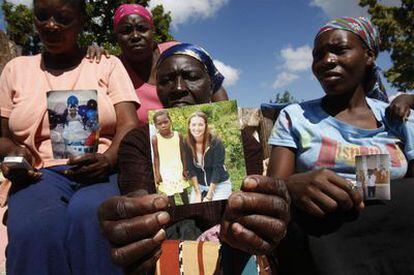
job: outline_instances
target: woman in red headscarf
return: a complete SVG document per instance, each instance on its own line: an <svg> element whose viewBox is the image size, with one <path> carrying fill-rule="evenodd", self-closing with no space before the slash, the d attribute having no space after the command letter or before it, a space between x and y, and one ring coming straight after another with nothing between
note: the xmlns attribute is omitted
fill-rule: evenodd
<svg viewBox="0 0 414 275"><path fill-rule="evenodd" d="M136 4L122 4L115 12L113 20L113 25L121 51L120 58L127 70L130 76L142 105L137 112L140 125L146 124L148 120L147 114L148 110L161 109L163 107L156 93L155 78L155 66L161 53L170 47L180 43L175 41L161 43L157 43L154 39L154 32L155 28L151 13L147 9L140 5ZM223 87L218 87L213 94L212 101L219 101L228 99L226 91ZM102 53L101 49L92 46L89 50L89 56L92 58L96 56L98 61Z"/></svg>

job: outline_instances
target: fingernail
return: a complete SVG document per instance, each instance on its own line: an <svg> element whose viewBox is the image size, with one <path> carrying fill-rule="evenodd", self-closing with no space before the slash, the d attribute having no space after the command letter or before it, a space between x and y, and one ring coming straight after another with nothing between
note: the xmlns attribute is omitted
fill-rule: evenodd
<svg viewBox="0 0 414 275"><path fill-rule="evenodd" d="M166 208L168 205L168 201L162 197L159 197L154 200L154 204L157 210L160 210Z"/></svg>
<svg viewBox="0 0 414 275"><path fill-rule="evenodd" d="M236 195L232 197L229 200L229 204L230 208L235 209L241 209L243 205L243 199L241 195Z"/></svg>
<svg viewBox="0 0 414 275"><path fill-rule="evenodd" d="M365 208L365 206L364 202L361 202L359 205L359 209L361 209L361 210Z"/></svg>
<svg viewBox="0 0 414 275"><path fill-rule="evenodd" d="M253 189L257 187L258 183L257 183L256 179L255 179L251 177L247 177L244 181L244 187L249 189Z"/></svg>
<svg viewBox="0 0 414 275"><path fill-rule="evenodd" d="M233 232L236 234L241 234L243 231L243 226L241 224L237 223L233 223L231 227Z"/></svg>
<svg viewBox="0 0 414 275"><path fill-rule="evenodd" d="M153 238L153 240L160 243L165 240L166 236L166 233L164 229L160 229L157 233Z"/></svg>
<svg viewBox="0 0 414 275"><path fill-rule="evenodd" d="M166 212L161 212L161 213L157 215L157 219L160 225L164 225L168 223L170 220L170 215Z"/></svg>

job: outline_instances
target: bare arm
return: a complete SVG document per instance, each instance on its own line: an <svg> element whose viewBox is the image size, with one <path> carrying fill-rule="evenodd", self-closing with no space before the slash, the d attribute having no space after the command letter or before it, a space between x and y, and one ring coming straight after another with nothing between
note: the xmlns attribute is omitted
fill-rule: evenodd
<svg viewBox="0 0 414 275"><path fill-rule="evenodd" d="M183 178L187 179L188 177L188 170L186 158L185 149L185 142L181 134L179 133L180 146L180 150L181 160L183 168Z"/></svg>
<svg viewBox="0 0 414 275"><path fill-rule="evenodd" d="M295 170L295 153L294 149L285 147L276 146L272 148L270 160L269 159L268 176L278 178L285 179L294 174Z"/></svg>
<svg viewBox="0 0 414 275"><path fill-rule="evenodd" d="M152 138L152 144L154 156L154 159L153 164L154 168L155 184L157 185L162 181L159 168L160 166L159 157L158 146L157 137L154 135Z"/></svg>

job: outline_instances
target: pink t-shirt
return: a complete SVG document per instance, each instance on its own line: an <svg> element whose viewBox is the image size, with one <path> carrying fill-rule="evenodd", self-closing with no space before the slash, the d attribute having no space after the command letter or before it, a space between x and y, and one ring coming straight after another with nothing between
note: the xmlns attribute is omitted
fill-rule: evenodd
<svg viewBox="0 0 414 275"><path fill-rule="evenodd" d="M135 90L141 102L141 107L137 111L140 126L148 123L148 111L151 110L162 109L163 106L158 97L155 85L152 85L143 81L134 71L125 59L121 59L134 85ZM158 48L160 52L160 54L169 48L180 43L175 41L171 41L158 44Z"/></svg>
<svg viewBox="0 0 414 275"><path fill-rule="evenodd" d="M116 116L114 105L118 103L128 101L140 105L130 79L124 67L118 58L112 56L108 59L104 58L99 64L93 63L84 58L78 66L65 70L56 70L45 72L41 67L41 54L33 56L24 56L13 59L5 66L0 79L0 116L9 119L9 128L14 136L14 140L30 149L35 159L35 167L39 168L65 164L67 160L57 160L53 159L47 110L46 92L52 90L97 90L99 119L101 129L99 141L98 152L103 152L107 150L116 131Z"/></svg>

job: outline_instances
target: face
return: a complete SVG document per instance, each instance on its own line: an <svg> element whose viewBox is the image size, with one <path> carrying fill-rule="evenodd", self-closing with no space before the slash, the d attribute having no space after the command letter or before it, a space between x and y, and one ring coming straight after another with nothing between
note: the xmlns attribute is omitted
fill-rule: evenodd
<svg viewBox="0 0 414 275"><path fill-rule="evenodd" d="M117 27L116 31L117 35L118 43L121 48L123 54L127 59L135 61L139 61L144 60L148 58L152 58L152 53L154 48L153 33L153 28L145 19L138 15L132 14L122 18Z"/></svg>
<svg viewBox="0 0 414 275"><path fill-rule="evenodd" d="M212 91L212 87L210 78L202 63L192 57L184 55L174 55L164 60L157 68L157 93L164 107L174 107L197 104L208 103L211 101Z"/></svg>
<svg viewBox="0 0 414 275"><path fill-rule="evenodd" d="M189 123L189 129L194 138L198 138L203 137L205 132L206 126L205 122L203 118L198 116L194 116L196 117L192 117Z"/></svg>
<svg viewBox="0 0 414 275"><path fill-rule="evenodd" d="M161 135L166 135L170 134L171 130L171 121L168 116L164 114L164 115L157 116L155 120L155 126Z"/></svg>
<svg viewBox="0 0 414 275"><path fill-rule="evenodd" d="M315 42L313 53L313 60L312 69L314 74L321 84L324 90L327 95L338 95L353 92L359 86L363 87L364 83L369 67L373 65L375 57L371 51L367 50L363 43L358 36L348 31L340 30L330 30L320 35Z"/></svg>
<svg viewBox="0 0 414 275"><path fill-rule="evenodd" d="M36 0L34 3L35 26L39 34L41 41L48 52L56 54L60 54L71 51L76 45L78 36L81 30L84 19L81 12L75 3L69 1L55 0Z"/></svg>

